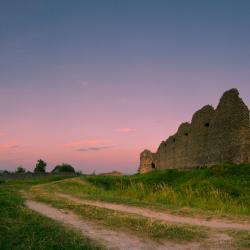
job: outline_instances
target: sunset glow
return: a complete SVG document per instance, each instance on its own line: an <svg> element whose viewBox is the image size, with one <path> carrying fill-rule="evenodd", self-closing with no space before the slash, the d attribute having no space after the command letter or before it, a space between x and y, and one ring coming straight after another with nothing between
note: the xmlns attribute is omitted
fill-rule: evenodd
<svg viewBox="0 0 250 250"><path fill-rule="evenodd" d="M126 173L136 172L139 165L139 153L146 148L156 151L160 142L176 131L181 122L190 121L194 112L206 104L218 105L218 99L226 89L238 88L246 104L250 107L250 17L249 13L250 1L244 1L240 5L235 1L219 1L215 6L207 1L190 1L190 4L179 4L179 1L157 1L157 5L150 1L115 1L106 1L75 1L75 5L67 1L28 1L5 1L0 8L1 31L0 40L0 169L14 170L20 165L32 171L36 162L40 158L47 162L49 171L57 164L64 162L72 164L77 169L87 173L116 170Z"/></svg>

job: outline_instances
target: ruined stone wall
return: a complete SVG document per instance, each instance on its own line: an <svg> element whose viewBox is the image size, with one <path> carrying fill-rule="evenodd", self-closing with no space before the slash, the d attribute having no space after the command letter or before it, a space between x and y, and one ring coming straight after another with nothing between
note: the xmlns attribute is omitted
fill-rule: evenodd
<svg viewBox="0 0 250 250"><path fill-rule="evenodd" d="M170 137L165 141L161 142L156 153L152 153L146 150L141 153L139 171L142 173L152 171L154 168L159 169L169 169L173 168L182 169L188 169L200 166L208 166L221 163L250 163L250 127L249 110L242 100L239 96L238 90L232 89L223 94L216 109L209 105L205 106L194 114L191 123L184 123L180 125L176 134Z"/></svg>
<svg viewBox="0 0 250 250"><path fill-rule="evenodd" d="M144 150L140 155L140 165L141 163L139 170L140 173L146 173L151 171L155 169L155 162L156 160L155 155L157 154L150 152L152 151L146 150Z"/></svg>

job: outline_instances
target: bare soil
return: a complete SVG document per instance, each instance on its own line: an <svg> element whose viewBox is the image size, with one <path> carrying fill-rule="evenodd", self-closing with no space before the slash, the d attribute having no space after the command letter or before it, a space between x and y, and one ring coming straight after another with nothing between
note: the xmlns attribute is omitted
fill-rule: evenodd
<svg viewBox="0 0 250 250"><path fill-rule="evenodd" d="M131 250L148 250L163 249L176 250L180 249L184 250L207 249L209 248L202 248L199 242L186 243L185 245L167 241L156 242L151 240L139 237L126 232L117 231L108 229L102 226L84 220L75 214L71 212L67 211L63 211L42 203L33 201L27 201L26 204L27 207L45 216L57 221L71 226L76 229L80 230L83 235L95 241L100 243L108 249ZM219 248L212 248L215 249L221 249Z"/></svg>
<svg viewBox="0 0 250 250"><path fill-rule="evenodd" d="M249 221L241 221L240 223L232 222L228 220L216 219L212 219L208 220L200 218L190 217L179 216L162 212L155 211L150 209L120 204L109 203L100 201L96 201L86 200L78 198L65 194L57 193L56 195L63 198L79 203L79 204L95 206L100 208L104 208L122 212L135 214L167 222L172 223L182 224L186 224L198 226L204 226L209 228L222 229L226 229L243 230L250 231L250 225Z"/></svg>

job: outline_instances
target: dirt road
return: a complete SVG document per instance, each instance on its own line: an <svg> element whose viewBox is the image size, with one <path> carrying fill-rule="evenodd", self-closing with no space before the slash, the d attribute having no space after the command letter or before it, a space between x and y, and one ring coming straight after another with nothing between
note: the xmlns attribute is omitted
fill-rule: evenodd
<svg viewBox="0 0 250 250"><path fill-rule="evenodd" d="M126 232L117 231L108 229L102 226L84 220L75 214L68 211L62 211L45 204L39 202L31 201L27 201L26 204L27 207L43 215L52 219L70 226L81 231L83 235L95 241L100 243L108 249L131 250L147 250L164 249L175 250L182 249L186 250L191 249L189 250L201 249L199 243L194 242L190 243L186 243L185 245L167 241L156 242L148 239L142 238Z"/></svg>
<svg viewBox="0 0 250 250"><path fill-rule="evenodd" d="M150 209L120 204L109 203L100 201L95 201L80 199L66 194L56 193L57 196L67 199L80 204L87 205L95 206L100 208L104 208L122 212L135 214L155 219L171 223L187 224L192 225L199 226L203 226L211 228L222 229L226 229L245 230L250 231L250 223L246 221L239 223L232 222L220 219L214 219L208 220L200 218L190 217L179 216L161 212L155 211Z"/></svg>

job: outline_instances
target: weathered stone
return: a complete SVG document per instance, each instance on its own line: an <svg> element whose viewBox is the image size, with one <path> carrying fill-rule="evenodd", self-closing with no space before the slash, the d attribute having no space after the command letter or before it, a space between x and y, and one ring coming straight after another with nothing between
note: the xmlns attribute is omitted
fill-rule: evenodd
<svg viewBox="0 0 250 250"><path fill-rule="evenodd" d="M200 166L209 166L222 163L250 163L250 127L249 110L240 97L237 89L231 89L223 94L216 109L209 105L205 106L194 114L191 123L184 123L180 125L175 135L171 136L160 144L156 153L153 153L148 150L144 150L140 156L140 165L139 172L143 173L151 171L154 169L188 169Z"/></svg>
<svg viewBox="0 0 250 250"><path fill-rule="evenodd" d="M140 167L139 171L141 172L139 173L144 173L149 172L155 169L155 154L148 150L144 150L140 155L140 159L141 165L142 166L144 167Z"/></svg>

